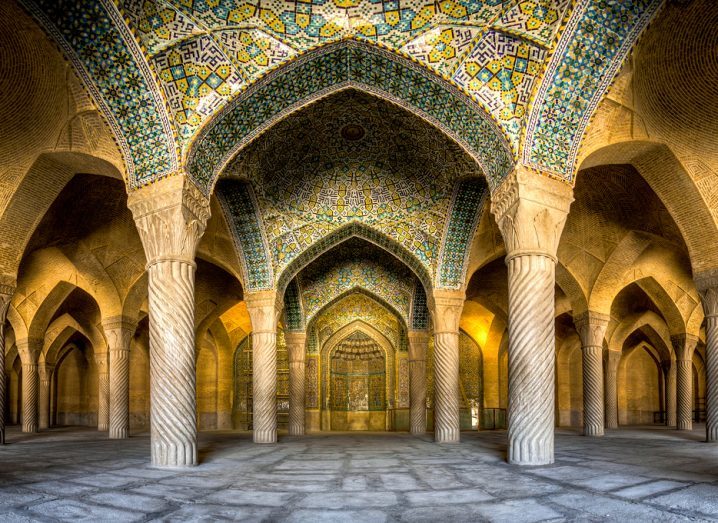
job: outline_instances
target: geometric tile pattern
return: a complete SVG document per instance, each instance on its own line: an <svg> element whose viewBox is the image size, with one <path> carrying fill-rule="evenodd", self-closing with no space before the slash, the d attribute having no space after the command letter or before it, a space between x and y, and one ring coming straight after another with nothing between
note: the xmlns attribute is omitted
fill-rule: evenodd
<svg viewBox="0 0 718 523"><path fill-rule="evenodd" d="M569 179L586 125L620 64L662 0L406 0L265 0L259 4L242 0L21 0L67 55L106 118L126 159L129 185L133 189L185 167L208 195L219 173L239 149L272 124L299 106L350 84L372 92L401 105L435 125L459 143L481 165L492 191L518 161ZM178 153L189 162L179 165Z"/></svg>
<svg viewBox="0 0 718 523"><path fill-rule="evenodd" d="M321 309L339 297L355 289L360 289L383 300L408 323L412 294L414 290L416 279L407 268L397 260L393 260L391 256L381 255L381 251L375 248L363 255L361 251L367 249L366 244L350 240L314 262L299 275L302 302L308 323Z"/></svg>
<svg viewBox="0 0 718 523"><path fill-rule="evenodd" d="M242 264L244 276L243 284L246 290L255 290L271 288L271 283L273 279L272 266L268 257L268 250L257 208L251 185L245 182L233 180L227 180L217 188L217 196L229 224Z"/></svg>
<svg viewBox="0 0 718 523"><path fill-rule="evenodd" d="M295 275L319 256L345 241L356 238L362 239L380 248L398 259L415 274L425 287L432 288L432 279L424 265L410 252L386 235L361 222L353 221L346 225L339 227L308 247L289 264L276 279L276 288L281 292ZM270 279L266 287L256 287L259 288L268 288L272 287Z"/></svg>
<svg viewBox="0 0 718 523"><path fill-rule="evenodd" d="M462 146L478 162L493 188L497 186L513 167L513 159L510 146L490 116L457 89L422 67L391 52L354 41L344 41L306 54L298 58L291 64L244 91L224 108L199 134L188 153L188 171L201 188L209 193L217 176L240 149L270 125L283 118L291 111L333 91L353 85L402 106L442 130Z"/></svg>
<svg viewBox="0 0 718 523"><path fill-rule="evenodd" d="M425 289L421 283L417 282L414 292L412 302L411 319L410 324L412 330L427 330L429 326L429 314Z"/></svg>
<svg viewBox="0 0 718 523"><path fill-rule="evenodd" d="M469 26L439 26L424 33L401 48L402 52L414 59L425 64L445 78L451 78L465 56L476 44L476 38L482 33L480 28Z"/></svg>
<svg viewBox="0 0 718 523"><path fill-rule="evenodd" d="M434 274L456 180L462 176L471 176L480 181L474 190L486 188L483 177L476 164L463 150L424 121L384 100L353 90L330 96L281 121L243 151L226 171L233 176L248 180L252 183L270 251L274 275L280 275L289 264L310 246L342 226L352 222L361 222L390 238L412 254L430 274ZM449 231L459 236L448 245L453 249L473 231L474 214L467 223L459 220L463 215L453 212L456 217ZM342 134L348 126L358 126L363 134L359 139L349 139ZM467 196L461 204L478 204ZM462 258L453 272L462 273ZM452 264L456 258L447 257L444 264ZM462 256L466 250L462 247L457 255ZM465 212L477 211L475 205Z"/></svg>
<svg viewBox="0 0 718 523"><path fill-rule="evenodd" d="M502 31L534 42L543 47L549 47L553 41L565 13L572 0L521 0L512 7L502 13L500 20L492 26Z"/></svg>
<svg viewBox="0 0 718 523"><path fill-rule="evenodd" d="M441 251L437 288L450 288L459 289L465 282L465 273L469 250L485 199L488 197L488 191L484 180L480 178L469 178L461 181L457 186L452 200L451 209L445 232L442 237L444 242Z"/></svg>
<svg viewBox="0 0 718 523"><path fill-rule="evenodd" d="M528 121L523 159L525 163L571 181L580 143L591 116L635 41L662 3L662 0L581 0L571 17L549 64Z"/></svg>
<svg viewBox="0 0 718 523"><path fill-rule="evenodd" d="M109 124L125 159L129 186L135 187L173 172L178 168L177 155L170 121L166 113L163 97L157 88L150 69L145 62L140 49L116 8L109 0L75 0L60 2L56 0L20 0L23 4L58 44L81 78Z"/></svg>
<svg viewBox="0 0 718 523"><path fill-rule="evenodd" d="M284 313L285 329L289 331L299 331L303 330L305 323L303 319L303 314L301 302L300 291L296 278L291 280L284 293Z"/></svg>
<svg viewBox="0 0 718 523"><path fill-rule="evenodd" d="M467 91L489 111L509 135L512 146L518 147L522 122L533 86L542 69L546 51L537 45L514 36L496 31L487 31L479 43L457 70L453 78L455 82Z"/></svg>
<svg viewBox="0 0 718 523"><path fill-rule="evenodd" d="M216 41L207 35L187 40L154 56L153 64L161 80L166 98L172 110L176 128L182 144L188 140L204 119L210 116L229 99L231 95L237 91L243 82L239 73Z"/></svg>

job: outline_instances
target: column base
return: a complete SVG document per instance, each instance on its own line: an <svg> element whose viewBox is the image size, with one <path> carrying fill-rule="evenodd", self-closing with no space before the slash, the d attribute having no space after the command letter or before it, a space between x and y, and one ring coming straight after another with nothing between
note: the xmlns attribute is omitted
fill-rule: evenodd
<svg viewBox="0 0 718 523"><path fill-rule="evenodd" d="M679 421L677 426L677 430L691 430L693 429L692 425L692 421L687 421L689 422L682 421L684 422Z"/></svg>
<svg viewBox="0 0 718 523"><path fill-rule="evenodd" d="M177 445L172 445L161 443L152 443L151 466L158 468L186 468L195 466L198 464L196 444L192 443Z"/></svg>
<svg viewBox="0 0 718 523"><path fill-rule="evenodd" d="M36 424L23 424L22 428L22 432L25 433L37 433L38 431L38 425Z"/></svg>
<svg viewBox="0 0 718 523"><path fill-rule="evenodd" d="M114 429L109 429L109 439L125 439L129 438L129 430L127 429L116 429L112 428Z"/></svg>
<svg viewBox="0 0 718 523"><path fill-rule="evenodd" d="M604 436L604 427L600 426L601 427L595 426L585 426L583 430L583 435L590 437L600 437Z"/></svg>
<svg viewBox="0 0 718 523"><path fill-rule="evenodd" d="M99 430L97 431L104 432L109 431L109 427L110 426L102 424L104 425L98 425L97 429Z"/></svg>
<svg viewBox="0 0 718 523"><path fill-rule="evenodd" d="M263 431L253 430L253 439L254 443L266 444L277 443L277 430L271 430Z"/></svg>
<svg viewBox="0 0 718 523"><path fill-rule="evenodd" d="M439 429L435 431L434 439L436 443L460 443L460 431L453 429Z"/></svg>
<svg viewBox="0 0 718 523"><path fill-rule="evenodd" d="M305 428L304 426L298 427L294 427L290 426L288 430L290 436L301 436L305 435Z"/></svg>
<svg viewBox="0 0 718 523"><path fill-rule="evenodd" d="M420 435L424 435L426 432L426 428L412 427L410 429L410 434L419 436Z"/></svg>
<svg viewBox="0 0 718 523"><path fill-rule="evenodd" d="M508 451L508 463L521 466L533 466L546 465L554 463L553 441L550 445L533 446L535 445L521 447L519 444L512 444L510 441Z"/></svg>
<svg viewBox="0 0 718 523"><path fill-rule="evenodd" d="M713 443L718 442L718 426L706 426L706 442L708 442Z"/></svg>

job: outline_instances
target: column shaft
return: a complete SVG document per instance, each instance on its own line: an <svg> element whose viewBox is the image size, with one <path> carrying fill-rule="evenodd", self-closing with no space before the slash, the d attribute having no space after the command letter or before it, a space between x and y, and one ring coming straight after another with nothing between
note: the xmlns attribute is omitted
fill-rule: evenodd
<svg viewBox="0 0 718 523"><path fill-rule="evenodd" d="M693 414L692 410L693 404L693 386L692 361L688 360L677 360L677 426L678 430L692 430L692 422Z"/></svg>
<svg viewBox="0 0 718 523"><path fill-rule="evenodd" d="M109 392L109 372L107 359L108 355L106 352L96 354L95 358L98 375L98 431L109 431L109 426L110 395Z"/></svg>
<svg viewBox="0 0 718 523"><path fill-rule="evenodd" d="M434 372L435 394L434 409L435 441L442 443L458 442L460 438L459 395L459 332L434 332Z"/></svg>
<svg viewBox="0 0 718 523"><path fill-rule="evenodd" d="M14 289L5 285L0 285L0 445L5 444L5 412L7 399L6 385L7 387L7 378L5 372L5 325L7 314Z"/></svg>
<svg viewBox="0 0 718 523"><path fill-rule="evenodd" d="M252 332L253 350L253 434L255 443L277 443L277 413L276 396L277 390L276 367L276 332Z"/></svg>
<svg viewBox="0 0 718 523"><path fill-rule="evenodd" d="M705 327L706 337L706 442L718 442L718 316L712 315L706 317L706 323Z"/></svg>
<svg viewBox="0 0 718 523"><path fill-rule="evenodd" d="M149 268L150 348L151 426L151 444L152 464L162 466L191 466L197 464L196 379L195 368L194 323L194 281L195 265L180 259L154 262ZM121 372L126 375L128 351L112 351L117 364L122 357Z"/></svg>
<svg viewBox="0 0 718 523"><path fill-rule="evenodd" d="M109 422L108 427L110 439L124 439L129 437L129 351L122 347L112 346L109 351L109 365L110 363L108 388L109 394Z"/></svg>
<svg viewBox="0 0 718 523"><path fill-rule="evenodd" d="M293 436L300 436L305 434L305 352L306 334L302 332L287 332L285 336L288 351L289 363L289 434Z"/></svg>
<svg viewBox="0 0 718 523"><path fill-rule="evenodd" d="M48 365L44 364L38 368L39 382L38 429L42 430L50 428L50 388L51 384L52 370Z"/></svg>
<svg viewBox="0 0 718 523"><path fill-rule="evenodd" d="M677 366L675 361L672 360L667 362L664 367L665 383L666 426L676 428L677 424L677 404L676 402L677 386L676 382L677 378Z"/></svg>
<svg viewBox="0 0 718 523"><path fill-rule="evenodd" d="M22 403L23 409L22 432L29 433L33 433L38 431L38 367L36 363L22 363Z"/></svg>
<svg viewBox="0 0 718 523"><path fill-rule="evenodd" d="M510 463L535 465L552 463L554 459L554 408L555 350L554 303L555 263L552 258L541 255L528 254L515 256L508 259L509 301L509 357L508 454Z"/></svg>
<svg viewBox="0 0 718 523"><path fill-rule="evenodd" d="M603 366L602 347L598 346L587 346L582 349L583 362L583 394L584 410L583 417L584 435L589 436L604 436L604 401Z"/></svg>
<svg viewBox="0 0 718 523"><path fill-rule="evenodd" d="M428 333L423 331L411 331L408 336L409 340L410 406L410 433L417 435L423 435L426 431L426 397L427 393L426 378L426 359L428 347Z"/></svg>
<svg viewBox="0 0 718 523"><path fill-rule="evenodd" d="M605 376L605 428L613 429L618 427L617 377L618 367L621 357L621 353L617 351L609 351L608 354Z"/></svg>

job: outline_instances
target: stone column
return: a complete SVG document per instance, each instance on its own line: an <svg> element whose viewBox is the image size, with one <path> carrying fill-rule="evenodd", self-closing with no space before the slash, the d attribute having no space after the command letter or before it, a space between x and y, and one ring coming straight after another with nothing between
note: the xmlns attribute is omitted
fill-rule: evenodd
<svg viewBox="0 0 718 523"><path fill-rule="evenodd" d="M95 354L95 361L97 369L98 379L98 431L109 431L110 402L109 375L108 352L99 352Z"/></svg>
<svg viewBox="0 0 718 523"><path fill-rule="evenodd" d="M695 336L687 334L681 334L670 337L676 354L677 374L677 430L692 430L693 406L693 387L692 356L698 340Z"/></svg>
<svg viewBox="0 0 718 523"><path fill-rule="evenodd" d="M16 341L17 348L21 359L22 367L22 409L23 413L22 420L22 432L33 433L38 431L38 397L39 393L38 358L42 348L43 343L42 339L28 338Z"/></svg>
<svg viewBox="0 0 718 523"><path fill-rule="evenodd" d="M706 352L706 442L718 442L718 270L697 275L695 279L701 298L705 317Z"/></svg>
<svg viewBox="0 0 718 523"><path fill-rule="evenodd" d="M51 383L54 366L46 363L42 363L38 365L39 386L38 417L38 429L42 430L50 428L50 393Z"/></svg>
<svg viewBox="0 0 718 523"><path fill-rule="evenodd" d="M6 285L0 285L0 445L5 444L5 413L7 397L6 389L7 379L5 372L5 325L8 311L14 288Z"/></svg>
<svg viewBox="0 0 718 523"><path fill-rule="evenodd" d="M554 295L556 254L560 237L573 199L570 185L540 174L526 167L518 166L492 194L492 209L506 245L507 255L509 298L509 352L508 459L511 464L536 465L554 463L555 363Z"/></svg>
<svg viewBox="0 0 718 523"><path fill-rule="evenodd" d="M305 434L305 374L306 332L285 332L285 340L287 345L289 364L289 434L293 436L300 436Z"/></svg>
<svg viewBox="0 0 718 523"><path fill-rule="evenodd" d="M179 174L131 192L128 198L128 205L132 211L147 259L150 345L151 434L152 465L176 467L197 465L197 437L194 314L195 252L210 215L209 201L189 179Z"/></svg>
<svg viewBox="0 0 718 523"><path fill-rule="evenodd" d="M408 335L409 347L410 403L410 430L411 434L422 435L426 433L426 397L427 393L426 376L426 361L429 336L427 331L409 331Z"/></svg>
<svg viewBox="0 0 718 523"><path fill-rule="evenodd" d="M252 326L253 368L253 438L255 443L277 443L277 411L276 330L281 308L275 289L246 294L245 299Z"/></svg>
<svg viewBox="0 0 718 523"><path fill-rule="evenodd" d="M614 351L608 350L607 355L605 374L605 427L610 429L614 428L618 428L618 401L617 379L618 367L622 354L620 351Z"/></svg>
<svg viewBox="0 0 718 523"><path fill-rule="evenodd" d="M588 436L604 436L604 383L603 360L603 340L610 318L604 314L588 311L573 319L582 343L583 393L583 435Z"/></svg>
<svg viewBox="0 0 718 523"><path fill-rule="evenodd" d="M109 360L109 381L108 385L109 397L109 420L108 427L110 439L124 439L129 437L129 361L131 341L136 329L136 323L127 318L121 317L103 318L102 325L108 346ZM102 390L102 382L99 389Z"/></svg>
<svg viewBox="0 0 718 523"><path fill-rule="evenodd" d="M677 423L676 386L676 368L677 366L675 360L663 361L662 366L664 372L665 382L665 397L666 419L666 426L671 427L676 427Z"/></svg>
<svg viewBox="0 0 718 523"><path fill-rule="evenodd" d="M466 295L463 291L443 290L435 290L431 300L431 308L434 330L434 425L435 441L441 443L460 442L459 395L459 323Z"/></svg>

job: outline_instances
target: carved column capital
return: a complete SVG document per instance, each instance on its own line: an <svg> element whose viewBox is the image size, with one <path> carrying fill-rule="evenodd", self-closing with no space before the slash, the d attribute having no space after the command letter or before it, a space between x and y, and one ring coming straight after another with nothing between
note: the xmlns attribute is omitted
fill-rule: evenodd
<svg viewBox="0 0 718 523"><path fill-rule="evenodd" d="M17 349L23 364L37 364L38 358L42 350L44 340L41 338L25 338L23 339L16 340Z"/></svg>
<svg viewBox="0 0 718 523"><path fill-rule="evenodd" d="M247 293L243 296L245 301L252 325L253 333L258 333L267 332L276 333L277 324L283 308L283 303L275 289Z"/></svg>
<svg viewBox="0 0 718 523"><path fill-rule="evenodd" d="M508 258L523 254L538 254L547 255L555 259L559 241L573 198L571 186L564 182L551 178L525 166L517 166L514 170L491 195L492 204L491 208L502 234L506 247Z"/></svg>
<svg viewBox="0 0 718 523"><path fill-rule="evenodd" d="M713 270L703 271L694 275L694 281L697 289L701 297L705 317L714 317L718 316L718 268Z"/></svg>
<svg viewBox="0 0 718 523"><path fill-rule="evenodd" d="M412 330L408 332L408 339L409 345L408 358L410 362L417 361L425 361L427 356L426 352L428 347L429 335L428 331L420 330Z"/></svg>
<svg viewBox="0 0 718 523"><path fill-rule="evenodd" d="M210 216L210 201L189 178L183 175L176 175L159 181L131 192L128 197L128 206L132 212L147 257L148 267L162 260L173 260L194 264L195 251Z"/></svg>
<svg viewBox="0 0 718 523"><path fill-rule="evenodd" d="M610 320L610 316L590 311L587 311L574 317L574 323L582 343L582 347L599 347L603 348L603 342L606 330Z"/></svg>
<svg viewBox="0 0 718 523"><path fill-rule="evenodd" d="M699 340L697 336L685 333L674 335L671 336L671 341L678 361L691 361L692 359L693 353Z"/></svg>
<svg viewBox="0 0 718 523"><path fill-rule="evenodd" d="M301 363L305 361L306 341L307 336L305 331L287 331L285 334L285 338L288 354L289 363Z"/></svg>
<svg viewBox="0 0 718 523"><path fill-rule="evenodd" d="M54 365L46 363L38 364L38 372L40 380L46 382L50 380L55 367Z"/></svg>
<svg viewBox="0 0 718 523"><path fill-rule="evenodd" d="M430 308L432 315L434 333L452 332L458 334L460 320L465 300L465 293L462 291L440 289L442 290L434 290L430 302Z"/></svg>
<svg viewBox="0 0 718 523"><path fill-rule="evenodd" d="M7 312L8 312L10 303L15 290L13 286L5 285L0 284L0 323L4 324L7 317ZM3 325L0 325L0 329L2 329Z"/></svg>

